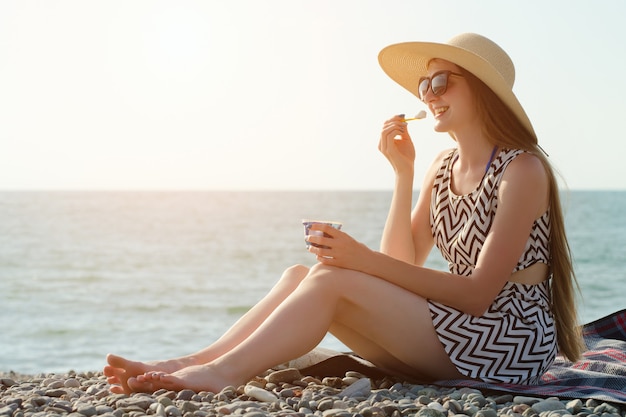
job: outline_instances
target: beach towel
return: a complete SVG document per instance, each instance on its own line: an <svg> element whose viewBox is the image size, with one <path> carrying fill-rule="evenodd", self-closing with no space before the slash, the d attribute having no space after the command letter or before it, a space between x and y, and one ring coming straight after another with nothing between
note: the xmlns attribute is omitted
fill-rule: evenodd
<svg viewBox="0 0 626 417"><path fill-rule="evenodd" d="M585 343L588 349L583 355L582 359L575 363L569 362L559 355L554 363L542 377L541 382L537 385L500 384L488 383L472 380L454 380L438 381L432 384L447 387L468 387L483 391L491 391L509 393L516 395L544 397L557 397L565 399L592 399L626 405L626 309L625 309L584 325L582 329ZM385 373L368 362L352 354L317 349L310 354L286 365L299 368L305 374L323 376L342 376L347 370L354 370L372 378L380 378Z"/></svg>

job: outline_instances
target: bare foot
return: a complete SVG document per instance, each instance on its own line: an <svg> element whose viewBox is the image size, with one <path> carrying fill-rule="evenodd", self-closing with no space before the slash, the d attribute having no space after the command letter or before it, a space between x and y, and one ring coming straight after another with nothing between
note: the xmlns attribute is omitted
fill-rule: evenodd
<svg viewBox="0 0 626 417"><path fill-rule="evenodd" d="M175 360L147 362L132 361L116 355L110 354L107 357L108 365L104 367L103 371L107 379L108 383L112 385L110 391L114 393L129 394L136 391L129 386L128 381L130 379L149 372L172 373L177 371L187 366L180 360Z"/></svg>
<svg viewBox="0 0 626 417"><path fill-rule="evenodd" d="M152 393L160 389L165 389L177 391L185 389L189 389L196 392L206 391L215 393L219 392L225 387L229 385L239 385L240 381L230 381L217 371L215 367L209 364L189 366L172 373L154 371L150 371L138 376L127 379L127 385L133 392L143 392Z"/></svg>

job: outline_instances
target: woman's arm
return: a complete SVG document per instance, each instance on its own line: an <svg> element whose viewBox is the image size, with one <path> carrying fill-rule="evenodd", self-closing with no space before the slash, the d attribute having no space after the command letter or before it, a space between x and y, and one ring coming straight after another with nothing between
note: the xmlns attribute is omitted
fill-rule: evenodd
<svg viewBox="0 0 626 417"><path fill-rule="evenodd" d="M411 215L414 172L415 149L402 115L393 117L385 122L382 128L378 149L387 158L395 172L395 185L390 207L381 241L381 251L389 256L414 264L414 257L413 238L411 232Z"/></svg>
<svg viewBox="0 0 626 417"><path fill-rule="evenodd" d="M381 252L397 259L410 263L415 263L415 252L413 240L411 223L412 223L411 215L413 184L413 174L400 176L396 175L395 185L389 211L383 231L380 248Z"/></svg>
<svg viewBox="0 0 626 417"><path fill-rule="evenodd" d="M379 149L390 162L396 174L394 190L389 211L382 236L380 249L382 253L411 264L423 264L433 244L428 222L428 216L430 201L430 192L434 179L433 167L437 165L437 161L426 176L421 189L427 192L421 192L415 208L411 214L412 206L415 152L413 143L406 129L406 124L401 116L395 116L384 123L379 144Z"/></svg>
<svg viewBox="0 0 626 417"><path fill-rule="evenodd" d="M397 178L390 210L383 234L381 245L381 252L405 262L417 265L423 265L434 244L429 219L430 213L431 191L434 183L434 179L443 157L448 151L437 156L425 176L416 205L411 214L412 196L412 184L403 184L401 179Z"/></svg>

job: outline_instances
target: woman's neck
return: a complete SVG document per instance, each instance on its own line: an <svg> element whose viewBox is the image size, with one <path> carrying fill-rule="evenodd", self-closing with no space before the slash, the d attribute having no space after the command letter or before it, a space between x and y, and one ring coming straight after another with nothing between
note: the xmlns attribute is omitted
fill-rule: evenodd
<svg viewBox="0 0 626 417"><path fill-rule="evenodd" d="M476 137L471 140L464 138L457 138L458 150L458 157L454 163L451 174L452 184L452 188L455 193L462 195L467 194L476 188L484 176L494 158L497 147L482 138Z"/></svg>
<svg viewBox="0 0 626 417"><path fill-rule="evenodd" d="M459 157L456 165L459 172L468 173L472 171L484 171L484 168L492 158L492 154L494 150L494 145L485 138L481 132L469 132L464 135L455 135L454 137L457 142L458 148L458 153Z"/></svg>

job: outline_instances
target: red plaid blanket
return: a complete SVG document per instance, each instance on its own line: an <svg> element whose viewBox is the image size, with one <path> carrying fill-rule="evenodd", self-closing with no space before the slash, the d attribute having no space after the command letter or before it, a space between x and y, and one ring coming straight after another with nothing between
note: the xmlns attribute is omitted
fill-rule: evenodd
<svg viewBox="0 0 626 417"><path fill-rule="evenodd" d="M626 309L589 323L583 326L584 339L588 349L581 360L575 363L568 362L559 356L549 370L543 375L541 383L537 385L492 384L469 380L459 380L439 381L434 385L449 386L462 386L474 388L481 390L489 390L513 393L528 396L592 399L622 404L626 404Z"/></svg>

